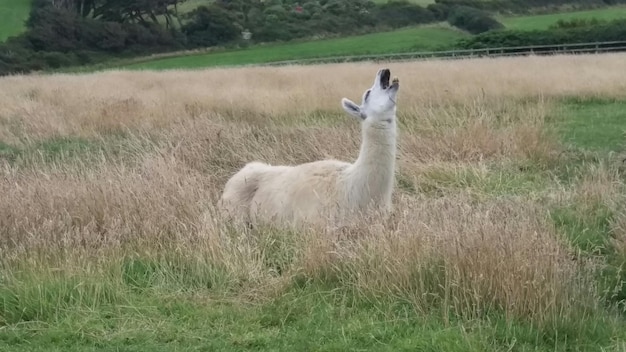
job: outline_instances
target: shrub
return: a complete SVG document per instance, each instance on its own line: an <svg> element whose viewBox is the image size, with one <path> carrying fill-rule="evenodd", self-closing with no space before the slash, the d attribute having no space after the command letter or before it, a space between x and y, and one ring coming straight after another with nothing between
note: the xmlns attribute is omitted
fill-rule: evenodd
<svg viewBox="0 0 626 352"><path fill-rule="evenodd" d="M391 0L388 2L380 5L377 9L376 14L376 18L379 24L386 25L395 28L418 24L434 22L436 18L433 12L418 5L411 3L407 0Z"/></svg>
<svg viewBox="0 0 626 352"><path fill-rule="evenodd" d="M485 33L469 38L461 39L456 46L463 49L476 49L494 47L521 46L534 45L552 45L570 43L599 42L604 41L622 41L626 40L626 20L621 19L594 26L528 31L508 30Z"/></svg>
<svg viewBox="0 0 626 352"><path fill-rule="evenodd" d="M449 17L451 9L451 7L445 4L435 3L427 5L427 9L433 14L434 19L438 21L445 21Z"/></svg>
<svg viewBox="0 0 626 352"><path fill-rule="evenodd" d="M191 20L182 27L182 31L187 37L189 46L212 46L229 42L235 40L240 35L241 30L234 25L235 20L230 12L226 11L218 6L201 6L189 13L188 18Z"/></svg>
<svg viewBox="0 0 626 352"><path fill-rule="evenodd" d="M573 18L575 19L567 20L559 19L557 22L549 27L551 29L564 29L571 28L588 27L595 26L601 24L606 23L606 21L599 20L595 18L588 19L582 18Z"/></svg>
<svg viewBox="0 0 626 352"><path fill-rule="evenodd" d="M493 18L486 12L474 8L463 6L459 6L452 10L448 18L448 22L452 25L469 32L473 34L478 34L492 30L505 28L502 24Z"/></svg>

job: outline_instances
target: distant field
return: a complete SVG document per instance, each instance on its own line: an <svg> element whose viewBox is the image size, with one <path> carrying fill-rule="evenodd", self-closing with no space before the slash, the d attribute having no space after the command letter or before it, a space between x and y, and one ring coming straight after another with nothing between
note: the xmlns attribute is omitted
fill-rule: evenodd
<svg viewBox="0 0 626 352"><path fill-rule="evenodd" d="M197 55L192 55L160 59L147 62L137 63L123 66L130 68L151 69L194 68L227 65L249 64L332 56L369 54L392 53L425 50L435 50L446 46L465 35L461 32L448 27L440 26L415 27L392 32L386 32L350 37L297 43L281 44L254 47L250 49Z"/></svg>
<svg viewBox="0 0 626 352"><path fill-rule="evenodd" d="M29 0L2 0L0 3L0 42L5 40L9 37L20 33L24 28L24 22L28 17L31 1Z"/></svg>
<svg viewBox="0 0 626 352"><path fill-rule="evenodd" d="M623 18L626 18L626 7L618 7L614 7L597 9L585 11L568 12L542 15L511 17L498 18L506 27L512 29L527 30L546 29L560 20L585 19L595 18L601 20L611 20Z"/></svg>
<svg viewBox="0 0 626 352"><path fill-rule="evenodd" d="M466 34L446 26L438 25L416 27L394 31L342 38L298 43L276 44L242 50L167 58L122 65L129 68L152 69L193 68L216 66L250 64L287 60L295 60L320 57L369 54L391 53L426 50L435 50L444 48ZM595 18L607 20L622 18L626 18L626 7L613 7L600 9L544 15L509 17L499 18L507 28L524 30L545 29L561 19L588 18Z"/></svg>

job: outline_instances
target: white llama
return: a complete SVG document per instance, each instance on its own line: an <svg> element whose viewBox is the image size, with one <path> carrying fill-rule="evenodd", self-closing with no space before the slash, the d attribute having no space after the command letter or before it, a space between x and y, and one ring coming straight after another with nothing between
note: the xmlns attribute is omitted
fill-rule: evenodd
<svg viewBox="0 0 626 352"><path fill-rule="evenodd" d="M354 164L335 160L323 160L292 166L274 166L260 162L250 162L230 178L226 184L220 202L222 212L250 224L262 222L267 223L279 223L287 225L323 224L333 221L337 224L352 214L363 213L368 210L387 212L391 210L391 200L394 183L394 175L396 151L396 98L399 87L399 80L395 77L390 85L390 69L381 69L377 73L373 86L364 92L360 106L346 98L342 98L342 106L347 113L359 119L362 126L362 142L359 155Z"/></svg>

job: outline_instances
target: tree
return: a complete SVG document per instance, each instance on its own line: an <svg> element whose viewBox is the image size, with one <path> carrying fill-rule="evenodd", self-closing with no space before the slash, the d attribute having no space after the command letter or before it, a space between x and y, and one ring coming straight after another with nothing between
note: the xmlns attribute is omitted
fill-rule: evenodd
<svg viewBox="0 0 626 352"><path fill-rule="evenodd" d="M193 46L212 46L229 42L234 40L240 35L241 31L235 24L235 18L231 12L227 11L218 5L214 4L209 6L201 6L189 13L187 17L191 20L182 27L183 33L187 35L188 42Z"/></svg>
<svg viewBox="0 0 626 352"><path fill-rule="evenodd" d="M158 16L163 15L166 21L166 28L169 28L173 22L172 16L178 16L177 9L177 5L187 0L105 0L94 4L93 13L93 18L100 18L106 20L124 23L128 22L145 24L149 21L159 25ZM88 1L99 1L97 0L85 0Z"/></svg>

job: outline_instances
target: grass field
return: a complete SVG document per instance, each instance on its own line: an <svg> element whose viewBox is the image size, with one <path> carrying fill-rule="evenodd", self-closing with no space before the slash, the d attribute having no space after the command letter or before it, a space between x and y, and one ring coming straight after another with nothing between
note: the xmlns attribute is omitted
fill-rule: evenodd
<svg viewBox="0 0 626 352"><path fill-rule="evenodd" d="M251 68L148 72L120 71L75 75L14 76L0 78L0 351L193 351L304 350L331 351L626 351L626 219L625 204L626 55L609 54L598 56L564 56L394 63L389 66L401 81L398 105L399 136L393 218L368 220L340 232L286 231L279 228L240 229L223 222L214 206L226 180L249 160L294 164L326 158L353 160L360 148L359 123L341 111L340 98L360 99L380 65L370 63L274 68Z"/></svg>
<svg viewBox="0 0 626 352"><path fill-rule="evenodd" d="M8 37L19 34L25 27L25 22L29 15L31 0L3 0L0 4L0 42L5 41Z"/></svg>
<svg viewBox="0 0 626 352"><path fill-rule="evenodd" d="M126 68L157 69L182 68L194 68L215 66L249 64L334 56L393 53L437 49L443 48L466 34L445 25L429 26L404 29L392 32L385 32L349 37L296 43L278 44L271 44L264 46L257 46L247 49L195 55L187 55L169 58L165 58L122 65Z"/></svg>
<svg viewBox="0 0 626 352"><path fill-rule="evenodd" d="M604 20L608 21L616 19L622 19L626 18L626 6L619 6L617 7L612 7L581 11L566 12L551 14L513 17L503 17L498 19L509 29L530 30L537 30L546 29L560 20L585 19L590 19L595 18L599 20Z"/></svg>
<svg viewBox="0 0 626 352"><path fill-rule="evenodd" d="M423 26L403 29L396 31L333 39L297 43L273 44L266 46L256 46L243 50L227 51L216 53L184 55L173 57L118 63L113 66L135 69L155 69L194 68L262 63L275 61L307 59L311 58L350 55L392 53L435 50L451 46L456 40L466 35L460 31L440 24L435 26ZM554 24L560 19L570 20L576 18L596 18L606 20L621 18L626 18L626 7L613 7L600 9L545 15L540 15L513 17L504 17L499 19L507 28L524 30L545 29Z"/></svg>

